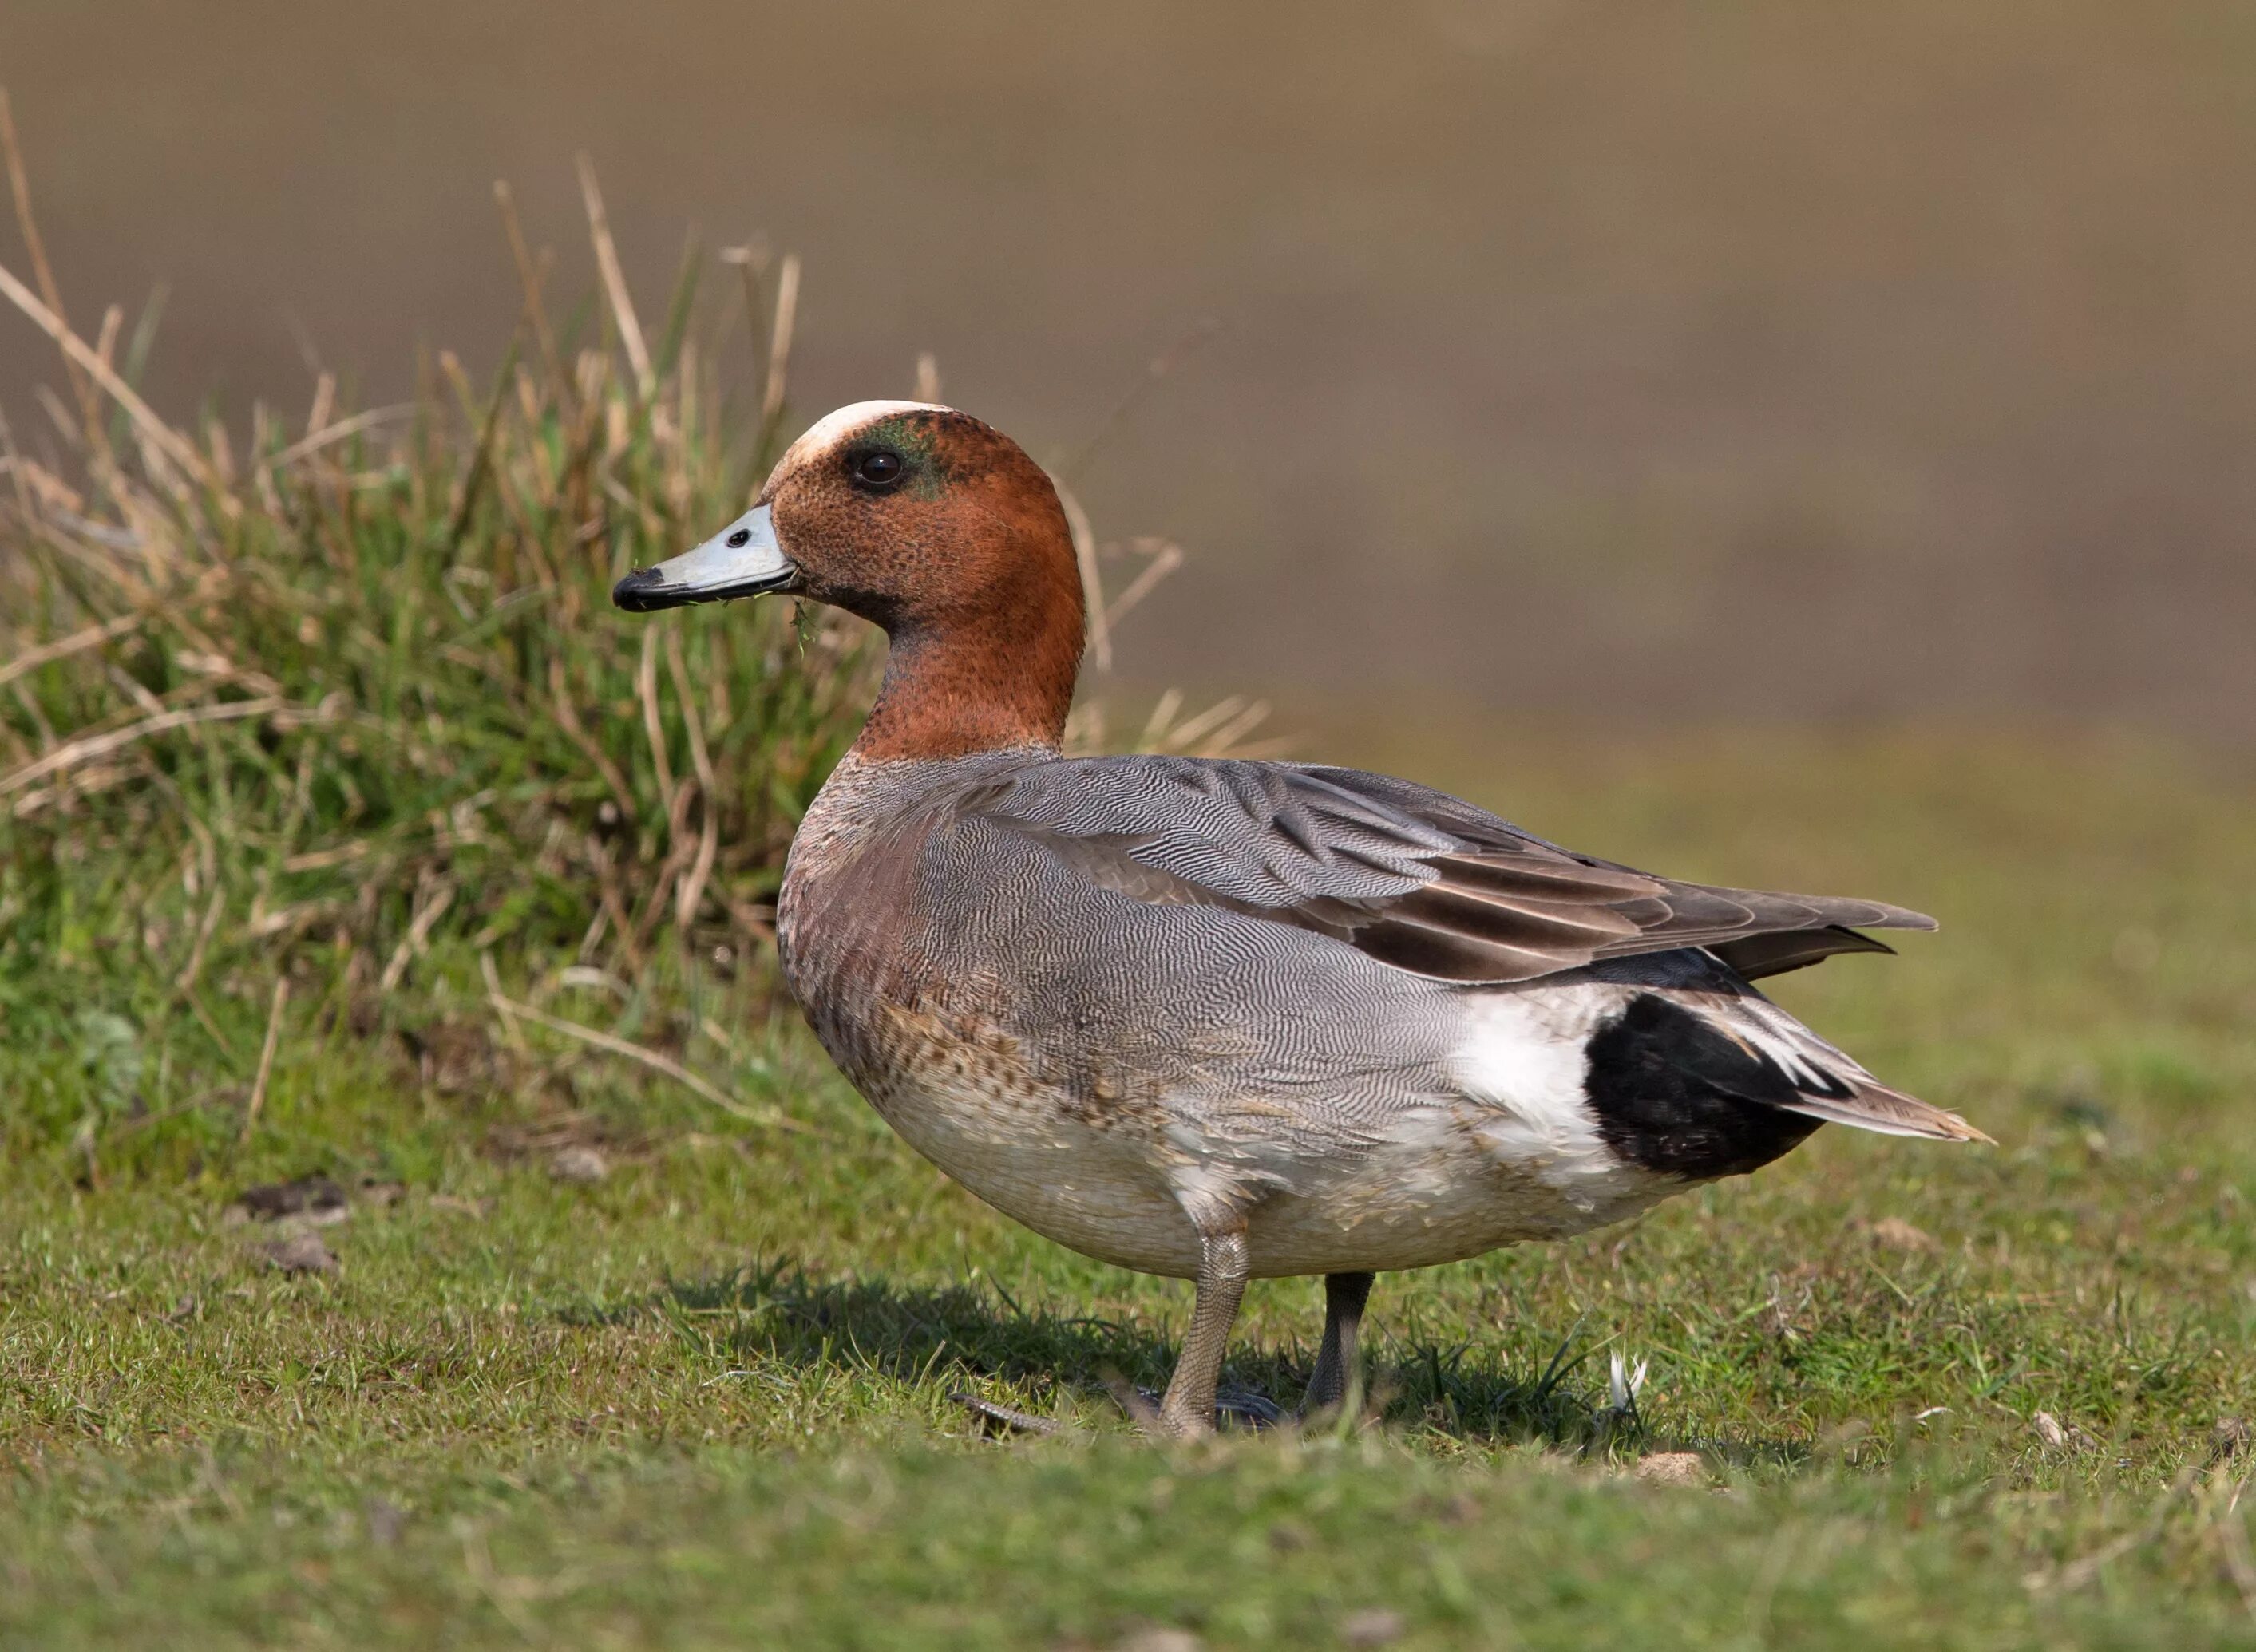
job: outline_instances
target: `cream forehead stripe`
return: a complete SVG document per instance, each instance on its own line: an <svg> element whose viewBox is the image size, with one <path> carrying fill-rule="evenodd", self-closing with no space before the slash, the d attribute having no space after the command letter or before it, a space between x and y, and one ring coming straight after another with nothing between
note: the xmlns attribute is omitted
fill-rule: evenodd
<svg viewBox="0 0 2256 1652"><path fill-rule="evenodd" d="M818 453L839 442L854 431L880 418L910 413L950 413L955 410L938 404L894 400L871 400L850 404L833 411L807 429L792 446L785 456L784 462Z"/></svg>

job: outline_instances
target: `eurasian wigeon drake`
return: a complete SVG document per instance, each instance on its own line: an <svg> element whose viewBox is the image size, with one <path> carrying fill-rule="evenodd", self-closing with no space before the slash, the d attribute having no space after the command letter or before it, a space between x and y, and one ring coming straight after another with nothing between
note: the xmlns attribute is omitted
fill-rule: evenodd
<svg viewBox="0 0 2256 1652"><path fill-rule="evenodd" d="M821 1043L863 1094L909 1143L983 1200L1058 1242L1116 1265L1197 1282L1193 1318L1156 1423L1177 1436L1211 1427L1226 1341L1249 1277L1325 1275L1329 1318L1306 1405L1336 1404L1350 1388L1357 1327L1374 1273L1434 1265L1618 1221L1688 1188L1767 1164L1827 1122L1946 1141L1987 1140L1958 1116L1890 1088L1768 1001L1751 982L1840 953L1888 951L1860 929L1932 929L1931 918L1879 902L1736 890L1678 882L1561 848L1439 791L1366 772L1293 763L1157 756L1064 757L1059 749L1084 643L1083 594L1066 517L1047 475L1009 438L969 414L938 405L870 401L822 418L786 453L750 511L701 546L620 581L614 601L638 611L776 591L838 606L885 629L891 650L882 688L861 735L810 806L790 852L777 919L783 973Z"/></svg>

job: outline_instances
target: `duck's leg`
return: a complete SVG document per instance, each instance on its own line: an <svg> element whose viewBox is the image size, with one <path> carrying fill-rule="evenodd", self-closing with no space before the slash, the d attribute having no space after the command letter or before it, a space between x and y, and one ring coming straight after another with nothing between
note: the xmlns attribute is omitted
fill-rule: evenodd
<svg viewBox="0 0 2256 1652"><path fill-rule="evenodd" d="M1360 1377L1358 1343L1359 1326L1375 1277L1370 1271L1326 1275L1327 1319L1317 1364L1304 1397L1302 1416L1311 1416L1344 1402Z"/></svg>
<svg viewBox="0 0 2256 1652"><path fill-rule="evenodd" d="M1220 1370L1230 1332L1243 1298L1249 1273L1249 1257L1243 1224L1228 1229L1201 1233L1202 1255L1193 1314L1173 1376L1160 1405L1156 1421L1160 1432L1177 1438L1200 1437L1213 1431Z"/></svg>

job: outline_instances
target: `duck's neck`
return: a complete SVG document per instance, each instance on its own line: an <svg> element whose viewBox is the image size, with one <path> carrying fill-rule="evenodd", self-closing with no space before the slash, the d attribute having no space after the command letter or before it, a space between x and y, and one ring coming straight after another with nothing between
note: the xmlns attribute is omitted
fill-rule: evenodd
<svg viewBox="0 0 2256 1652"><path fill-rule="evenodd" d="M968 618L932 624L905 622L890 629L890 651L881 691L852 752L864 762L957 757L986 751L1026 748L1055 749L1062 739L1085 637L1077 585L1069 601L1012 602Z"/></svg>

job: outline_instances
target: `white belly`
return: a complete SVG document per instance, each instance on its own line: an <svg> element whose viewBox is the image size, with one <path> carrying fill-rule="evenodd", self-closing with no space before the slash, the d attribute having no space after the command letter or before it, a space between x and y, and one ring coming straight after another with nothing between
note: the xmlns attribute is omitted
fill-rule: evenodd
<svg viewBox="0 0 2256 1652"><path fill-rule="evenodd" d="M1380 1139L1315 1159L1252 1152L1236 1131L1212 1157L1227 1170L1252 1170L1260 1190L1245 1210L1247 1243L1254 1277L1402 1269L1460 1260L1525 1240L1561 1238L1632 1215L1684 1187L1682 1182L1622 1164L1595 1172L1584 1156L1552 1159L1531 1149L1524 1126L1490 1106L1467 1101L1404 1113ZM1202 1161L1195 1126L1153 1128L1132 1121L1097 1126L1075 1119L1063 1100L1026 1090L1005 1100L988 1086L925 1080L885 1085L872 1104L913 1147L980 1199L1049 1239L1104 1262L1153 1274L1192 1278L1200 1264L1200 1240L1174 1190Z"/></svg>

